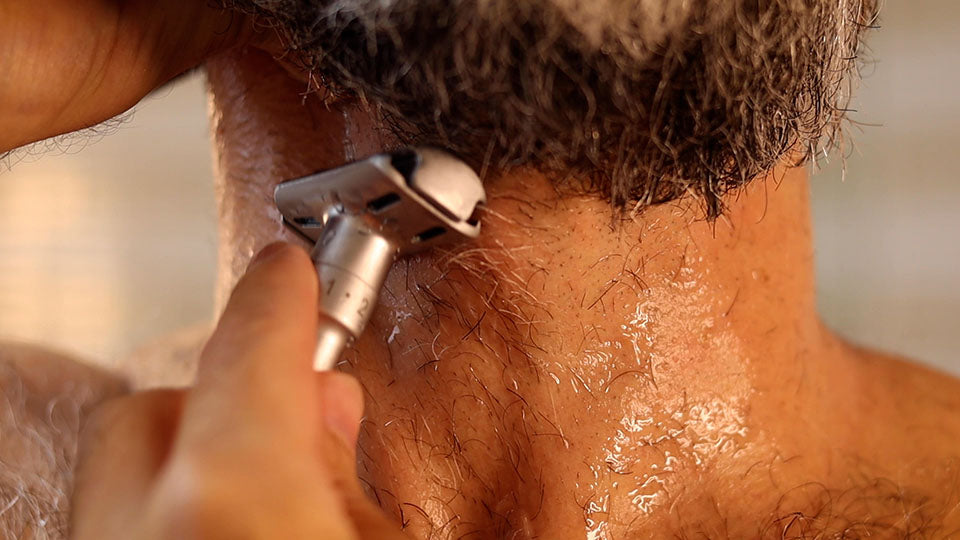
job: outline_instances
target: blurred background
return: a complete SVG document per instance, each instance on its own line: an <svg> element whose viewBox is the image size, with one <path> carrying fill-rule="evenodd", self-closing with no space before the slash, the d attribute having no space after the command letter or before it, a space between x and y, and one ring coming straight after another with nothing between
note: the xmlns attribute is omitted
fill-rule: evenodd
<svg viewBox="0 0 960 540"><path fill-rule="evenodd" d="M196 73L152 94L111 136L71 138L7 166L0 164L0 338L40 343L108 365L161 335L211 319L216 239L211 153L202 76ZM960 35L955 31L960 4L948 0L894 1L886 4L881 29L872 36L864 83L854 104L856 121L867 125L853 132L855 147L846 157L845 175L839 155L821 165L813 180L819 306L826 322L850 339L917 358L925 363L960 374L960 191L955 162L960 149L960 99L954 90L960 81Z"/></svg>

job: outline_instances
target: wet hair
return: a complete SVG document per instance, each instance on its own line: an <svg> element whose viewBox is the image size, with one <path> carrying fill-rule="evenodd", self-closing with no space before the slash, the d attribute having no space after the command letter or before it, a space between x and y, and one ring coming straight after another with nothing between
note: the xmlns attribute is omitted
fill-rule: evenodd
<svg viewBox="0 0 960 540"><path fill-rule="evenodd" d="M557 181L602 194L620 209L671 201L689 193L697 195L711 218L723 211L723 194L763 174L785 157L798 163L839 142L858 63L861 35L876 20L876 0L392 0L230 0L238 8L252 12L279 30L287 48L325 89L365 99L381 112L385 124L407 143L438 145L452 150L485 172L525 164L545 172Z"/></svg>

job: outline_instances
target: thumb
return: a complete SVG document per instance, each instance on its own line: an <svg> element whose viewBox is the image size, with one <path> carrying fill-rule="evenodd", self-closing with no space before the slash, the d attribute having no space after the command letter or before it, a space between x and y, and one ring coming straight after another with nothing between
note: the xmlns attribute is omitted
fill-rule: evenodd
<svg viewBox="0 0 960 540"><path fill-rule="evenodd" d="M198 448L223 445L225 451L233 444L257 442L268 447L272 440L298 441L309 451L316 436L313 427L317 425L319 397L316 392L315 374L310 363L316 343L317 309L318 294L316 273L308 254L304 250L285 244L274 244L264 249L238 284L214 332L201 355L196 385L190 393L179 438L181 444ZM234 442L226 434L240 438Z"/></svg>

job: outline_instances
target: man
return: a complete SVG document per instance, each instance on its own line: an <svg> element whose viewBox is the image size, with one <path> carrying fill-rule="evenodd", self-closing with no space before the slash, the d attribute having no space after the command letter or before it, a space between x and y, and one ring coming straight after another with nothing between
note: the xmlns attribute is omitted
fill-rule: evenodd
<svg viewBox="0 0 960 540"><path fill-rule="evenodd" d="M872 2L735 1L717 5L679 0L482 2L336 0L329 2L257 1L232 4L230 13L202 5L93 2L4 8L5 81L0 87L0 106L13 127L0 134L1 149L99 122L125 109L153 87L206 58L212 92L221 215L221 322L203 351L194 389L135 394L101 407L88 433L73 498L73 533L79 538L257 537L430 538L947 537L960 527L957 468L959 382L897 359L844 344L820 325L814 311L806 171L794 166L838 133L861 33L876 17ZM251 254L279 239L298 242L280 223L270 198L275 183L408 143L443 145L478 167L489 191L482 236L475 244L402 261L392 270L370 327L338 367L360 381L366 409L360 431L359 391L345 375L308 376L318 286L302 249L273 245L250 264ZM87 388L67 428L22 446L66 448L86 413L118 388L101 374L60 372L42 389L28 377L53 370L46 364L17 362L3 388L31 388L38 412L68 388ZM54 464L19 453L19 465L37 485L64 485L70 454ZM12 496L11 534L54 533ZM150 370L147 386L178 380L139 359L131 369ZM20 475L9 474L8 493L40 493ZM80 21L94 32L87 37L72 30ZM64 512L63 500L36 500Z"/></svg>

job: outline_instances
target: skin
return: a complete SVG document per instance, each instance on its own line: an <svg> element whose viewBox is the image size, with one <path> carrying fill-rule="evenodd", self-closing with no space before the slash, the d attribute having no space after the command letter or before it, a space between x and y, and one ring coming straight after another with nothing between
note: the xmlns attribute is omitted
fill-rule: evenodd
<svg viewBox="0 0 960 540"><path fill-rule="evenodd" d="M815 313L806 171L780 168L730 197L728 214L714 224L700 220L695 200L682 200L617 219L603 201L562 191L535 170L517 169L487 181L489 203L478 243L452 253L432 253L395 265L370 328L338 367L360 381L367 408L358 436L359 485L350 471L350 446L360 418L357 389L338 377L311 377L308 368L317 286L303 250L280 248L244 275L254 252L277 240L300 241L281 227L270 201L275 183L393 147L366 107L348 100L322 104L314 94L304 97L302 76L242 42L208 62L218 149L221 230L219 299L226 312L200 359L198 383L191 391L140 393L104 408L88 429L73 510L75 531L79 538L215 537L239 530L258 531L257 537L294 537L305 534L381 538L400 527L413 538L499 537L594 538L798 536L817 533L856 536L948 535L960 528L956 470L960 384L954 379L888 356L845 345L821 325ZM73 121L30 121L46 108L18 106L29 90L0 86L0 111L17 111L17 134L0 149L95 122L122 110L166 76L147 76ZM183 47L187 67L217 46ZM16 66L41 55L5 44ZM86 102L93 98L78 92L46 104ZM361 484L382 514L359 496Z"/></svg>
<svg viewBox="0 0 960 540"><path fill-rule="evenodd" d="M643 538L662 534L748 537L819 532L858 534L911 530L939 536L960 526L957 493L937 487L955 484L960 386L955 380L901 360L845 344L821 324L815 310L807 170L780 168L730 197L727 216L713 224L703 221L694 201L681 200L617 220L604 201L562 192L536 171L519 169L487 182L489 202L480 239L464 253L430 254L394 266L371 326L339 368L358 377L367 394L367 413L360 437L360 474L370 494L416 538L454 538L492 529L502 536L557 538ZM364 106L351 102L295 101L305 84L266 55L240 50L207 64L214 101L221 200L221 291L227 291L248 253L275 238L297 240L280 226L271 199L274 184L389 148L393 144Z"/></svg>
<svg viewBox="0 0 960 540"><path fill-rule="evenodd" d="M5 2L0 8L0 68L6 76L0 84L0 110L3 114L5 130L0 135L0 153L35 141L95 125L127 110L152 90L198 64L207 56L252 39L254 35L249 22L236 14L213 8L208 2L170 2L95 0L40 0L35 2Z"/></svg>

